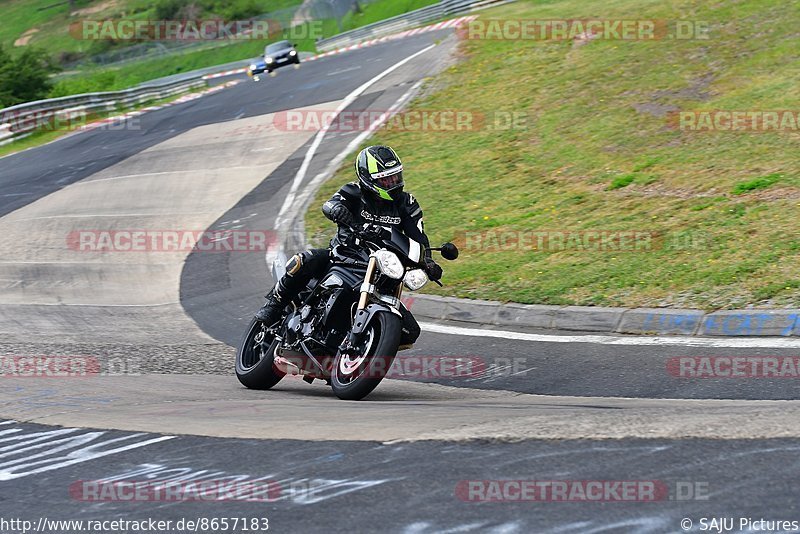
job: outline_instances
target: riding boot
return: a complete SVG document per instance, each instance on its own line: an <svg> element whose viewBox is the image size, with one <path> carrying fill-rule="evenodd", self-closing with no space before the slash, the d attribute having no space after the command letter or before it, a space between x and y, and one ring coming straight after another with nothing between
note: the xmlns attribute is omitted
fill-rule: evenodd
<svg viewBox="0 0 800 534"><path fill-rule="evenodd" d="M280 319L286 306L294 297L290 287L292 283L286 284L292 280L285 280L292 277L290 275L286 275L278 281L273 289L268 293L266 302L260 310L256 313L255 318L263 323L267 325L272 325Z"/></svg>

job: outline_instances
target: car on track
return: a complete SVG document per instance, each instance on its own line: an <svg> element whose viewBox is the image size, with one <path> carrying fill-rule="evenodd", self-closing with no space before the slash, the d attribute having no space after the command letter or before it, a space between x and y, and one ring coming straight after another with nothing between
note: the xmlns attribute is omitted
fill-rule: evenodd
<svg viewBox="0 0 800 534"><path fill-rule="evenodd" d="M265 72L270 73L280 67L291 64L300 65L300 59L299 54L296 49L296 45L285 40L269 44L265 49L264 56L252 62L248 69L248 75L254 77Z"/></svg>

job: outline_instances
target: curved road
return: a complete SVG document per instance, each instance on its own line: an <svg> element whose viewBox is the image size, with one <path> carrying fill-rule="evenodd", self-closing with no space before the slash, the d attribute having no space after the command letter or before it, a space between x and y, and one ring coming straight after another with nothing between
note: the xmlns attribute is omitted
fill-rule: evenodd
<svg viewBox="0 0 800 534"><path fill-rule="evenodd" d="M454 40L448 32L432 32L303 64L299 70L283 69L258 84L247 81L199 99L142 115L135 129L85 132L0 160L0 347L6 375L0 387L0 473L4 517L66 519L268 517L273 531L507 532L680 532L680 519L717 516L798 520L792 482L800 425L797 385L793 379L692 379L670 373L675 358L710 356L795 356L800 347L768 341L747 349L734 340L674 341L628 345L584 342L577 333L541 332L573 338L533 342L513 331L497 337L455 325L427 325L419 344L403 358L479 362L475 368L457 376L400 377L384 382L366 403L337 402L325 387L287 379L270 393L243 390L231 374L232 347L270 282L261 253L78 251L69 235L100 230L241 230L271 233L288 194L300 207L359 132L331 132L323 137L305 172L298 174L318 132L274 128L285 110L385 110L405 102L420 91L419 82L450 65ZM211 480L227 478L276 481L282 490L269 502L222 502L99 502L69 489L78 481ZM469 502L462 490L469 481L506 480L654 481L669 490L655 502ZM81 378L20 378L9 376L12 362L31 357L59 356L97 363L102 373ZM289 242L300 242L293 224L286 225ZM436 225L436 214L427 214L428 226Z"/></svg>

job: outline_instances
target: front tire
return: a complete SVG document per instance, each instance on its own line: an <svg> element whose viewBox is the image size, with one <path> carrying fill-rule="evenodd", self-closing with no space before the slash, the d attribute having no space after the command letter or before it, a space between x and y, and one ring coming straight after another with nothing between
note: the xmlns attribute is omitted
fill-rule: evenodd
<svg viewBox="0 0 800 534"><path fill-rule="evenodd" d="M237 350L235 367L237 377L241 384L250 389L266 390L271 388L279 382L285 375L274 366L274 354L278 344L278 340L270 336L261 322L252 318Z"/></svg>
<svg viewBox="0 0 800 534"><path fill-rule="evenodd" d="M401 319L395 315L387 312L380 312L373 318L364 334L364 353L353 357L337 352L331 375L331 386L335 395L341 400L361 400L374 390L385 376L389 369L397 352L401 333Z"/></svg>

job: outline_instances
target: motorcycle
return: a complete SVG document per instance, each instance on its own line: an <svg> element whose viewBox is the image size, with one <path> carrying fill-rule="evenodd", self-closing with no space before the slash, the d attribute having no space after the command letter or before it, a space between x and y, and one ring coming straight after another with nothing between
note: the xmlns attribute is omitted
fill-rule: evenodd
<svg viewBox="0 0 800 534"><path fill-rule="evenodd" d="M423 268L426 250L437 251L447 260L456 260L459 249L452 243L429 249L395 229L389 230L379 226L366 225L362 230L353 229L347 242L336 245L331 252L331 266L323 276L310 282L294 301L287 305L282 318L273 325L266 325L252 319L237 349L236 376L246 388L265 390L272 388L286 375L300 375L308 384L319 378L329 384L337 398L345 400L360 400L375 389L388 372L399 348L401 335L401 298L404 287L412 291L420 290L429 280ZM285 272L285 258L279 258L273 264L273 275L277 281Z"/></svg>

